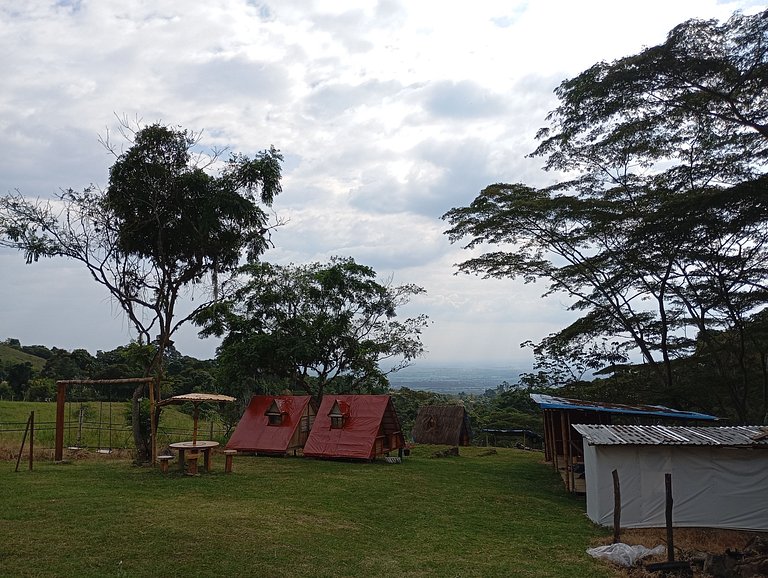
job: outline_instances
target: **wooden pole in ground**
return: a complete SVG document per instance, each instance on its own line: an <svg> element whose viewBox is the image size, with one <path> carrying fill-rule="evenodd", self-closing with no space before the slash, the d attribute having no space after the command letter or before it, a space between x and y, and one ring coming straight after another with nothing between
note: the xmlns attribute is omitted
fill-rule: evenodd
<svg viewBox="0 0 768 578"><path fill-rule="evenodd" d="M563 410L560 415L562 444L563 456L565 463L565 470L564 472L565 476L566 488L568 492L572 492L570 473L569 471L572 466L570 456L570 446L567 438L568 432L566 414Z"/></svg>
<svg viewBox="0 0 768 578"><path fill-rule="evenodd" d="M65 404L66 394L66 383L62 381L57 381L57 399L56 416L55 439L55 445L54 460L59 462L63 460L64 421Z"/></svg>
<svg viewBox="0 0 768 578"><path fill-rule="evenodd" d="M615 468L612 472L614 495L614 507L613 528L614 532L613 537L613 543L615 544L620 542L620 533L621 505L620 484L618 472Z"/></svg>
<svg viewBox="0 0 768 578"><path fill-rule="evenodd" d="M33 470L34 452L34 411L30 412L29 424L30 434L29 457L29 470L31 471Z"/></svg>
<svg viewBox="0 0 768 578"><path fill-rule="evenodd" d="M667 473L665 476L665 484L666 504L665 511L667 540L667 554L668 562L674 562L674 548L672 522L672 516L673 502L672 491L671 474Z"/></svg>
<svg viewBox="0 0 768 578"><path fill-rule="evenodd" d="M156 463L156 459L157 453L155 435L156 428L155 417L155 385L154 381L148 382L149 392L150 418L150 462L153 467Z"/></svg>
<svg viewBox="0 0 768 578"><path fill-rule="evenodd" d="M33 419L33 412L28 419L22 440L21 445L17 459L15 470L15 472L18 472L21 459L26 441L27 436L30 429L30 425Z"/></svg>

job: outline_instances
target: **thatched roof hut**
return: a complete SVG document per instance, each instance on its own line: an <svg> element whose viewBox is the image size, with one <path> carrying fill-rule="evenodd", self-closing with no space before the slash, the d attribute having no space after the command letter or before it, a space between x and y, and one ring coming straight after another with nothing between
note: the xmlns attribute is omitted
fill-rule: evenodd
<svg viewBox="0 0 768 578"><path fill-rule="evenodd" d="M460 446L469 446L472 435L469 417L464 407L457 405L429 405L420 407L412 431L413 440L418 443Z"/></svg>

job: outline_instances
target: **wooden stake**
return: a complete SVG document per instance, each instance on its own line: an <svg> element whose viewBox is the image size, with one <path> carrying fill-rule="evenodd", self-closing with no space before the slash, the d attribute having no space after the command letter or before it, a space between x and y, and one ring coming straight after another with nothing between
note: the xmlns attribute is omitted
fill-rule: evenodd
<svg viewBox="0 0 768 578"><path fill-rule="evenodd" d="M29 453L29 470L31 471L33 470L34 452L34 411L31 411L29 419L30 438Z"/></svg>
<svg viewBox="0 0 768 578"><path fill-rule="evenodd" d="M28 419L22 440L21 445L17 459L15 470L15 472L18 472L21 459L26 441L27 436L30 429L30 426L33 421L34 412L33 411ZM31 463L30 468L31 470Z"/></svg>
<svg viewBox="0 0 768 578"><path fill-rule="evenodd" d="M614 532L613 543L615 544L620 542L620 534L621 504L620 484L619 479L618 472L615 468L612 472L614 495L614 509L613 526Z"/></svg>
<svg viewBox="0 0 768 578"><path fill-rule="evenodd" d="M665 477L666 506L665 511L667 539L667 554L668 562L674 562L674 546L673 539L672 518L673 500L672 493L671 474L667 473Z"/></svg>

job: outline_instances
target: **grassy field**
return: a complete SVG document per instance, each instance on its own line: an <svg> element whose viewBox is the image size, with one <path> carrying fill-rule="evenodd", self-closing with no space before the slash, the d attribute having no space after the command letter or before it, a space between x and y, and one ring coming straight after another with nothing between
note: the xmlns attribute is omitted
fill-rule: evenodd
<svg viewBox="0 0 768 578"><path fill-rule="evenodd" d="M82 404L68 402L65 406L65 425L64 446L78 445L92 448L133 448L133 437L124 415L128 406L127 402L98 402L90 401ZM20 402L0 401L0 459L8 458L8 452L18 452L28 417L34 410L36 427L35 440L36 448L54 448L55 402ZM190 439L193 427L191 416L180 411L177 406L163 408L158 434L158 443L161 448L171 442ZM224 442L221 424L199 419L200 436L209 439L213 424L213 439ZM82 406L84 412L82 426L79 419L79 412Z"/></svg>
<svg viewBox="0 0 768 578"><path fill-rule="evenodd" d="M13 348L6 345L0 344L0 363L6 363L15 364L19 363L30 362L33 368L38 372L42 369L46 362L46 360L37 356L28 354Z"/></svg>
<svg viewBox="0 0 768 578"><path fill-rule="evenodd" d="M236 457L234 474L223 474L223 456L215 456L214 473L193 477L132 466L130 461L98 456L65 464L37 462L33 471L13 472L13 462L0 462L0 574L4 576L348 576L609 577L612 571L588 557L584 550L603 531L594 528L585 516L583 502L566 494L552 469L540 463L541 455L507 448L487 456L485 448L462 448L460 457L432 459L434 448L420 446L402 464L337 462L292 458Z"/></svg>

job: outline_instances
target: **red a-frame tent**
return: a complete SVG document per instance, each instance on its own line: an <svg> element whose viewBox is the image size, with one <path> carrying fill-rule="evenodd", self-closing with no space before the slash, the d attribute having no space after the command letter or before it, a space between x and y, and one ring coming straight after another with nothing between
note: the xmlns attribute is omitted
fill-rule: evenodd
<svg viewBox="0 0 768 578"><path fill-rule="evenodd" d="M244 452L255 452L261 454L281 455L303 447L311 430L315 415L310 396L280 396L254 395L226 446L227 449L234 449Z"/></svg>
<svg viewBox="0 0 768 578"><path fill-rule="evenodd" d="M309 457L332 458L373 459L377 456L405 447L405 442L397 415L390 396L386 395L325 395L322 400L314 425L304 448L304 455Z"/></svg>

